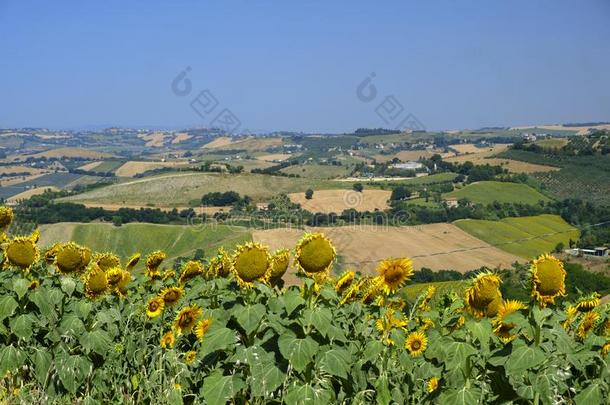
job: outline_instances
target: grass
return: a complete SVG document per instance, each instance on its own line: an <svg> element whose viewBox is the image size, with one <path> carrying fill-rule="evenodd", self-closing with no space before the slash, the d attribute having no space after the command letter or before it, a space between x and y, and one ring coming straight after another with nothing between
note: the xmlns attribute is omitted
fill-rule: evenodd
<svg viewBox="0 0 610 405"><path fill-rule="evenodd" d="M541 254L551 252L560 241L567 247L570 239L577 240L579 236L579 231L567 223L559 216L546 214L537 216L513 218L505 218L499 221L479 220L468 219L455 221L454 224L466 232L505 251L527 259L533 258ZM541 237L536 239L524 240L533 237ZM513 241L519 241L516 243L507 243Z"/></svg>
<svg viewBox="0 0 610 405"><path fill-rule="evenodd" d="M233 226L219 225L203 225L191 226L144 224L134 223L116 227L110 224L93 223L89 224L60 224L47 225L42 228L42 239L47 240L53 239L55 235L62 234L63 239L69 239L99 252L112 251L124 259L136 252L141 252L143 256L155 250L162 250L166 252L169 262L178 257L192 257L197 249L203 249L206 255L211 256L218 247L223 246L231 249L237 244L247 240L251 240L251 234L246 228Z"/></svg>
<svg viewBox="0 0 610 405"><path fill-rule="evenodd" d="M97 172L113 172L120 167L126 162L122 160L105 160L95 167L94 171Z"/></svg>
<svg viewBox="0 0 610 405"><path fill-rule="evenodd" d="M266 201L273 196L282 193L304 192L309 188L316 190L338 188L351 188L352 183L348 182L340 183L328 180L283 177L249 173L239 174L197 173L182 173L164 174L107 186L81 194L62 199L66 201L89 203L144 205L151 202L163 202L164 206L173 207L187 206L191 200L199 200L205 193L216 192L235 191L242 195L248 195L256 201Z"/></svg>
<svg viewBox="0 0 610 405"><path fill-rule="evenodd" d="M551 200L536 190L529 186L524 184L492 181L484 181L470 184L462 188L442 195L445 198L450 197L463 198L467 199L474 203L489 204L495 201L503 203L520 203L533 205L538 203L541 200L545 202Z"/></svg>

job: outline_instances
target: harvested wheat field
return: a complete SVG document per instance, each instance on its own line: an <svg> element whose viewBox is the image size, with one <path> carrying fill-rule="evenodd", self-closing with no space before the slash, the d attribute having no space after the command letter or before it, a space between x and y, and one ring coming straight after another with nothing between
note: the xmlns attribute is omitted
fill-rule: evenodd
<svg viewBox="0 0 610 405"><path fill-rule="evenodd" d="M100 160L115 157L112 154L88 149L71 147L65 147L63 148L58 148L32 154L28 155L16 155L10 158L11 161L20 160L24 160L30 157L33 158L39 158L43 157L48 158L60 158L64 157L69 158L79 158Z"/></svg>
<svg viewBox="0 0 610 405"><path fill-rule="evenodd" d="M508 144L497 144L492 147L484 148L478 148L471 144L451 145L451 147L460 153L460 155L447 158L445 160L451 162L463 163L469 161L477 165L500 165L514 173L525 173L546 172L558 170L560 169L552 166L550 166L518 161L514 160L494 157L495 155L508 149Z"/></svg>
<svg viewBox="0 0 610 405"><path fill-rule="evenodd" d="M121 166L116 170L115 174L120 177L133 177L137 175L153 169L169 167L184 167L188 166L188 162L185 161L183 162L178 161L174 162L163 162L141 161L128 161Z"/></svg>
<svg viewBox="0 0 610 405"><path fill-rule="evenodd" d="M35 195L40 195L47 191L47 190L52 191L59 191L60 189L56 187L43 187L33 188L13 196L7 199L7 203L15 203L20 200L28 199Z"/></svg>
<svg viewBox="0 0 610 405"><path fill-rule="evenodd" d="M482 159L477 159L472 162L481 165L487 164L492 165L498 165L508 169L509 172L516 173L526 173L547 172L560 170L560 168L552 166L531 163L508 159L500 158L486 158Z"/></svg>
<svg viewBox="0 0 610 405"><path fill-rule="evenodd" d="M165 139L166 135L164 133L160 132L156 132L154 133L142 135L138 135L138 139L139 138L145 141L146 141L146 146L149 147L162 147L164 144Z"/></svg>
<svg viewBox="0 0 610 405"><path fill-rule="evenodd" d="M260 156L257 159L269 162L278 161L283 161L288 159L296 155L288 154L276 153L278 154L271 154Z"/></svg>
<svg viewBox="0 0 610 405"><path fill-rule="evenodd" d="M103 161L96 161L89 163L79 167L78 169L88 171L92 171L103 163Z"/></svg>
<svg viewBox="0 0 610 405"><path fill-rule="evenodd" d="M192 136L187 133L183 132L179 133L176 133L175 137L174 138L171 142L173 144L178 144L191 138Z"/></svg>
<svg viewBox="0 0 610 405"><path fill-rule="evenodd" d="M48 173L48 170L41 169L27 166L17 165L9 165L5 166L0 166L0 175L4 175L7 176L14 173L26 173L30 175L43 174Z"/></svg>
<svg viewBox="0 0 610 405"><path fill-rule="evenodd" d="M373 273L378 260L390 257L411 257L415 270L425 267L435 270L452 269L463 272L486 266L492 268L499 266L508 266L516 261L524 261L519 257L502 251L470 235L451 224L441 223L427 225L402 227L364 226L325 228L308 228L307 231L321 231L330 238L341 256L343 264L363 273ZM269 246L273 249L294 247L304 231L297 229L274 229L253 231L253 239ZM288 274L285 279L288 283L295 282L295 277ZM474 250L458 251L455 250L478 248Z"/></svg>
<svg viewBox="0 0 610 405"><path fill-rule="evenodd" d="M311 212L336 213L340 214L343 210L352 208L358 211L373 211L376 209L383 210L389 207L387 203L390 197L391 192L387 190L368 190L366 189L361 192L357 192L352 190L319 190L314 192L313 198L309 200L305 198L305 192L288 194L292 202L300 204L305 209Z"/></svg>
<svg viewBox="0 0 610 405"><path fill-rule="evenodd" d="M218 137L212 141L202 146L202 148L207 149L212 149L224 147L229 145L233 142L231 137Z"/></svg>

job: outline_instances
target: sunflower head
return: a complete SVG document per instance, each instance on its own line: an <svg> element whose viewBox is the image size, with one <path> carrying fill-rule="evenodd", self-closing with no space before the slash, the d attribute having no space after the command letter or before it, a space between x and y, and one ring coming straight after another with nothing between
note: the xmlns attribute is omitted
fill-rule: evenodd
<svg viewBox="0 0 610 405"><path fill-rule="evenodd" d="M131 273L127 270L121 270L121 279L117 284L115 292L121 297L126 297L128 294L128 285L132 278Z"/></svg>
<svg viewBox="0 0 610 405"><path fill-rule="evenodd" d="M532 295L538 302L541 307L545 307L549 304L554 304L555 298L561 296L565 296L565 280L566 274L562 262L553 256L549 255L543 255L532 262L530 269L532 284Z"/></svg>
<svg viewBox="0 0 610 405"><path fill-rule="evenodd" d="M85 273L83 277L84 286L86 296L90 299L98 298L102 296L109 291L109 287L106 272L101 269L94 261L89 267Z"/></svg>
<svg viewBox="0 0 610 405"><path fill-rule="evenodd" d="M207 275L208 273L208 277L219 277L224 278L231 274L232 265L232 261L230 256L226 250L222 247L220 247L217 252L217 255L211 259L209 265Z"/></svg>
<svg viewBox="0 0 610 405"><path fill-rule="evenodd" d="M97 263L100 268L105 271L112 268L120 267L120 259L113 253L106 252L104 253L98 253L93 256L93 261Z"/></svg>
<svg viewBox="0 0 610 405"><path fill-rule="evenodd" d="M279 281L287 271L289 265L290 255L288 249L281 249L276 251L275 251L271 259L272 263L270 278L273 281Z"/></svg>
<svg viewBox="0 0 610 405"><path fill-rule="evenodd" d="M355 272L351 270L347 270L341 275L335 283L335 291L339 294L341 294L347 288L351 285L355 278L356 274Z"/></svg>
<svg viewBox="0 0 610 405"><path fill-rule="evenodd" d="M105 270L109 289L113 290L117 288L122 279L123 273L122 275L123 270L119 267L113 267ZM102 268L101 265L100 268Z"/></svg>
<svg viewBox="0 0 610 405"><path fill-rule="evenodd" d="M12 222L14 215L12 208L5 206L0 206L0 231L5 231L9 227Z"/></svg>
<svg viewBox="0 0 610 405"><path fill-rule="evenodd" d="M507 300L502 302L499 306L496 317L493 319L492 324L494 332L499 339L505 343L507 343L515 339L518 336L511 333L516 324L506 321L506 318L513 313L526 308L522 302L515 300Z"/></svg>
<svg viewBox="0 0 610 405"><path fill-rule="evenodd" d="M439 385L439 378L435 377L433 377L429 379L426 385L426 389L428 393L432 393L437 390L437 389Z"/></svg>
<svg viewBox="0 0 610 405"><path fill-rule="evenodd" d="M161 251L154 251L147 256L146 263L146 274L150 279L154 279L160 277L161 273L159 268L162 263L166 258L166 254Z"/></svg>
<svg viewBox="0 0 610 405"><path fill-rule="evenodd" d="M176 305L184 293L184 289L180 287L167 287L162 290L159 295L164 302L165 306L170 307Z"/></svg>
<svg viewBox="0 0 610 405"><path fill-rule="evenodd" d="M502 296L499 287L501 283L501 279L496 275L488 272L484 272L477 275L473 280L472 284L465 292L465 297L466 309L479 318L485 315L489 315L493 316L502 300Z"/></svg>
<svg viewBox="0 0 610 405"><path fill-rule="evenodd" d="M188 306L181 309L177 315L174 321L174 328L178 335L184 333L189 332L193 329L196 324L197 320L202 314L202 310L196 305Z"/></svg>
<svg viewBox="0 0 610 405"><path fill-rule="evenodd" d="M329 273L336 258L336 251L329 239L320 233L311 233L303 236L297 244L295 262L299 269L309 275L320 273Z"/></svg>
<svg viewBox="0 0 610 405"><path fill-rule="evenodd" d="M134 253L128 260L126 266L126 270L131 271L138 263L141 257L141 253Z"/></svg>
<svg viewBox="0 0 610 405"><path fill-rule="evenodd" d="M379 279L381 282L383 291L387 294L393 293L405 284L413 274L413 269L411 260L408 258L396 258L394 259L390 259L382 260L378 265L376 270L379 275Z"/></svg>
<svg viewBox="0 0 610 405"><path fill-rule="evenodd" d="M597 323L600 318L600 316L597 312L591 311L585 314L578 327L576 333L581 339L585 339L589 332L595 327Z"/></svg>
<svg viewBox="0 0 610 405"><path fill-rule="evenodd" d="M59 250L60 250L61 246L59 243L57 243L47 248L43 255L45 262L49 265L50 265L54 264L56 255Z"/></svg>
<svg viewBox="0 0 610 405"><path fill-rule="evenodd" d="M28 270L40 257L38 248L35 239L31 237L16 237L7 243L4 248L4 257L7 259L4 266L11 266L19 268L23 270Z"/></svg>
<svg viewBox="0 0 610 405"><path fill-rule="evenodd" d="M177 273L173 270L167 270L163 273L162 277L162 280L165 281L175 278L176 274Z"/></svg>
<svg viewBox="0 0 610 405"><path fill-rule="evenodd" d="M594 291L591 295L585 296L579 298L575 305L576 310L580 312L588 312L592 310L600 304L600 294Z"/></svg>
<svg viewBox="0 0 610 405"><path fill-rule="evenodd" d="M363 278L365 281L361 287L360 286L360 291L362 295L361 302L368 305L374 302L380 295L384 290L384 286L383 281L380 276L372 278Z"/></svg>
<svg viewBox="0 0 610 405"><path fill-rule="evenodd" d="M60 246L55 254L54 263L59 272L66 274L67 273L80 272L84 270L90 261L91 255L90 250L82 247L72 242L68 242Z"/></svg>
<svg viewBox="0 0 610 405"><path fill-rule="evenodd" d="M185 353L184 357L186 364L191 364L196 360L197 356L197 352L193 351L187 351L189 352Z"/></svg>
<svg viewBox="0 0 610 405"><path fill-rule="evenodd" d="M610 352L610 341L607 341L602 347L600 351L602 355L603 356L607 356Z"/></svg>
<svg viewBox="0 0 610 405"><path fill-rule="evenodd" d="M418 307L418 309L422 311L426 311L429 310L429 306L428 306L434 295L436 291L436 287L435 287L431 285L427 287L426 293Z"/></svg>
<svg viewBox="0 0 610 405"><path fill-rule="evenodd" d="M409 353L412 357L417 357L423 354L427 346L427 339L426 335L422 332L413 332L408 335L405 344L405 346Z"/></svg>
<svg viewBox="0 0 610 405"><path fill-rule="evenodd" d="M249 242L243 245L238 246L233 256L232 268L235 276L240 286L245 287L251 287L254 281L264 282L270 277L272 261L267 248L255 242Z"/></svg>
<svg viewBox="0 0 610 405"><path fill-rule="evenodd" d="M32 280L31 281L29 287L30 290L34 290L35 289L40 285L40 281L38 279L34 279Z"/></svg>
<svg viewBox="0 0 610 405"><path fill-rule="evenodd" d="M160 346L165 349L168 348L173 348L175 344L175 338L174 333L170 330L163 335L160 342Z"/></svg>
<svg viewBox="0 0 610 405"><path fill-rule="evenodd" d="M198 276L203 275L204 271L204 268L201 262L195 260L191 260L186 262L182 265L180 278L179 279L179 283L183 284L194 278Z"/></svg>
<svg viewBox="0 0 610 405"><path fill-rule="evenodd" d="M163 312L165 305L163 298L159 297L154 297L149 300L146 307L146 313L149 318L153 318L159 316Z"/></svg>
<svg viewBox="0 0 610 405"><path fill-rule="evenodd" d="M196 324L195 331L196 335L199 340L203 340L203 339L205 335L212 323L212 319L203 319Z"/></svg>

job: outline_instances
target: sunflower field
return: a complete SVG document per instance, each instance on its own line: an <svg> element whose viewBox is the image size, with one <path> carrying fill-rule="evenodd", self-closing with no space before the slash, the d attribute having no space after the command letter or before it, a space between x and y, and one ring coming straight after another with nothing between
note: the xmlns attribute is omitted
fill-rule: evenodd
<svg viewBox="0 0 610 405"><path fill-rule="evenodd" d="M500 289L502 278L491 272L478 273L462 297L450 292L440 296L430 287L414 300L406 300L401 292L413 273L413 264L407 257L381 260L374 275L360 276L349 270L336 277L332 271L337 255L331 242L322 234L305 234L293 251L283 250L270 253L265 246L247 242L230 252L222 250L204 262L187 260L177 272L165 265L165 253L158 251L141 258L136 252L125 264L113 253L95 252L71 242L39 248L37 232L29 236L9 236L3 232L0 282L0 399L1 403L300 404L467 404L490 403L540 404L605 404L610 396L610 309L594 294L569 303L563 300L566 273L561 261L545 254L531 263L530 303L503 299ZM299 270L301 285L283 286L282 276L291 263ZM11 209L0 207L0 228L6 232L12 218Z"/></svg>

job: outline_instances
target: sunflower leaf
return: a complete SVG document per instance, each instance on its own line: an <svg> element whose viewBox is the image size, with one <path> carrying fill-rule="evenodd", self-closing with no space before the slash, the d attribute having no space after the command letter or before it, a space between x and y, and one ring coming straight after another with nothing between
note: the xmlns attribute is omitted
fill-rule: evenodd
<svg viewBox="0 0 610 405"><path fill-rule="evenodd" d="M309 337L303 339L299 339L294 336L288 335L282 335L277 342L281 353L293 366L298 371L302 371L313 361L314 355L317 353L319 344Z"/></svg>
<svg viewBox="0 0 610 405"><path fill-rule="evenodd" d="M30 282L27 280L23 278L18 278L13 281L13 290L17 295L20 301L27 292L29 288Z"/></svg>
<svg viewBox="0 0 610 405"><path fill-rule="evenodd" d="M239 324L244 330L249 337L258 327L261 321L265 314L266 310L264 305L260 304L255 304L257 305L253 305L239 308L235 311L237 314L235 318Z"/></svg>
<svg viewBox="0 0 610 405"><path fill-rule="evenodd" d="M224 376L218 372L210 375L204 379L203 386L201 392L202 395L208 405L224 405L231 402L230 400L236 395L238 391L244 387L244 382L236 376Z"/></svg>
<svg viewBox="0 0 610 405"><path fill-rule="evenodd" d="M506 363L505 367L509 373L514 374L519 373L537 366L545 361L546 355L539 348L522 345L514 348Z"/></svg>
<svg viewBox="0 0 610 405"><path fill-rule="evenodd" d="M325 353L320 362L320 368L325 371L332 375L346 379L348 375L350 368L351 356L347 351L340 349L331 349Z"/></svg>
<svg viewBox="0 0 610 405"><path fill-rule="evenodd" d="M0 321L1 321L10 316L12 316L15 310L18 306L17 302L10 294L0 298Z"/></svg>

